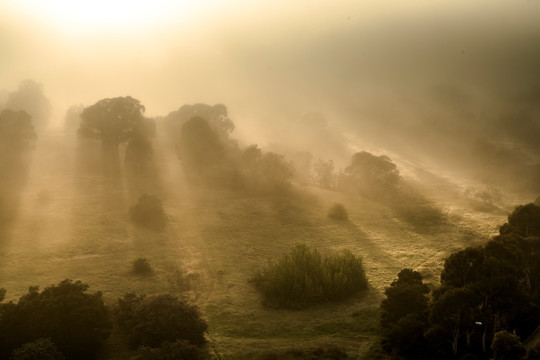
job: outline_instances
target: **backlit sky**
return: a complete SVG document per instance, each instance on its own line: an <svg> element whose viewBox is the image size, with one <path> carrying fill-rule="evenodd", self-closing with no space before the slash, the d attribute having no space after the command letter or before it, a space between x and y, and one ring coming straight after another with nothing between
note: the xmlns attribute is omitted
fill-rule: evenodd
<svg viewBox="0 0 540 360"><path fill-rule="evenodd" d="M397 124L387 119L416 117L415 109L424 106L443 89L442 93L473 100L478 108L488 108L540 86L540 0L418 1L381 0L377 1L340 0L250 1L245 0L183 1L135 1L3 0L0 5L0 95L13 91L22 80L32 79L44 85L47 96L52 100L57 125L69 105L78 104L90 105L103 98L130 95L142 101L149 115L165 115L188 102L225 103L238 126L239 136L263 138L276 129L284 128L289 120L309 112L320 112L347 131L371 131L374 125L358 125L363 119L372 118L379 124Z"/></svg>

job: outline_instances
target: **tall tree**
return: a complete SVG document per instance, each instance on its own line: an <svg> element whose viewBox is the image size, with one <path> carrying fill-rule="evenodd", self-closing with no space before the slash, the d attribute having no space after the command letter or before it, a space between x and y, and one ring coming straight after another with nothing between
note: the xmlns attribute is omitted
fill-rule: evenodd
<svg viewBox="0 0 540 360"><path fill-rule="evenodd" d="M19 85L18 89L10 94L4 108L16 111L25 111L30 115L36 128L42 128L46 126L49 120L51 112L51 105L49 99L44 95L43 85L38 83L33 80L25 80Z"/></svg>
<svg viewBox="0 0 540 360"><path fill-rule="evenodd" d="M139 134L138 129L144 126L145 119L143 115L145 108L137 99L128 96L126 97L107 98L99 101L95 104L84 109L81 115L81 124L78 132L80 136L99 139L101 141L105 167L106 172L114 174L119 172L119 145L133 138L133 134Z"/></svg>

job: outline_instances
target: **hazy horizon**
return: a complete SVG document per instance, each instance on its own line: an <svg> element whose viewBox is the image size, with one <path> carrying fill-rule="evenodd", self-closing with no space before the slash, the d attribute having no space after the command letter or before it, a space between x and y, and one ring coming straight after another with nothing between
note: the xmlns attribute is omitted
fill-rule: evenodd
<svg viewBox="0 0 540 360"><path fill-rule="evenodd" d="M103 98L129 95L140 100L149 116L164 116L183 105L192 103L225 104L236 126L233 136L246 143L295 143L295 133L306 133L300 119L307 114L318 113L323 119L321 132L333 134L336 142L346 142L347 150L384 148L386 152L404 152L411 156L420 156L434 144L448 152L452 146L443 143L455 140L473 142L482 137L508 143L520 150L527 141L521 136L501 136L501 119L525 111L534 118L526 125L538 131L537 121L540 72L540 2L468 1L361 2L349 1L330 2L318 1L285 2L207 1L194 3L169 1L149 2L96 2L83 6L60 0L45 3L28 0L4 2L0 7L1 49L0 102L26 78L42 84L53 107L52 126L61 126L68 106L79 104L88 106ZM517 118L513 122L518 128L523 120ZM539 152L529 140L527 146Z"/></svg>

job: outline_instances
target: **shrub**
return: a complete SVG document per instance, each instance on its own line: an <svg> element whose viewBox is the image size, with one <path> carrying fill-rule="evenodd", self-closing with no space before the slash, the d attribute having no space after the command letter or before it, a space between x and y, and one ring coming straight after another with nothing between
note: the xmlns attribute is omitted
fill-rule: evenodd
<svg viewBox="0 0 540 360"><path fill-rule="evenodd" d="M13 351L12 355L10 359L13 360L64 360L64 357L59 351L55 344L48 339L41 338L31 342L25 344L19 348Z"/></svg>
<svg viewBox="0 0 540 360"><path fill-rule="evenodd" d="M143 194L139 199L136 205L130 208L130 216L133 222L141 226L157 231L161 231L166 227L167 219L163 209L162 202L155 195L147 194Z"/></svg>
<svg viewBox="0 0 540 360"><path fill-rule="evenodd" d="M138 349L137 354L132 360L197 360L202 358L200 349L196 346L184 340L178 340L172 343L170 342L165 342L160 348L153 348L142 346Z"/></svg>
<svg viewBox="0 0 540 360"><path fill-rule="evenodd" d="M328 217L334 220L341 220L343 221L348 220L348 214L345 208L342 204L336 203L330 207L330 208L328 212Z"/></svg>
<svg viewBox="0 0 540 360"><path fill-rule="evenodd" d="M130 293L119 299L115 312L118 323L127 334L132 348L143 346L156 348L166 341L173 342L179 340L185 340L194 345L201 346L205 341L204 334L207 330L207 324L201 317L198 307L188 304L169 294L161 295L148 298Z"/></svg>
<svg viewBox="0 0 540 360"><path fill-rule="evenodd" d="M17 303L10 303L1 305L0 330L0 358L7 358L12 351L24 344L40 338L49 338L59 349L67 359L93 359L109 335L111 326L109 321L108 312L103 302L102 293L87 294L88 285L66 279L59 284L48 287L39 293L38 287L30 287L28 294L21 297Z"/></svg>
<svg viewBox="0 0 540 360"><path fill-rule="evenodd" d="M135 260L134 259L132 269L133 273L137 274L138 275L151 275L153 272L153 270L149 263L148 259L144 258L139 258Z"/></svg>
<svg viewBox="0 0 540 360"><path fill-rule="evenodd" d="M314 304L332 300L338 300L356 293L367 288L367 281L361 259L353 255L350 251L346 251L342 254L322 258L318 251L303 244L299 244L293 247L290 252L276 262L269 261L268 265L254 274L251 281L262 294L267 305L274 307L292 308L299 309Z"/></svg>

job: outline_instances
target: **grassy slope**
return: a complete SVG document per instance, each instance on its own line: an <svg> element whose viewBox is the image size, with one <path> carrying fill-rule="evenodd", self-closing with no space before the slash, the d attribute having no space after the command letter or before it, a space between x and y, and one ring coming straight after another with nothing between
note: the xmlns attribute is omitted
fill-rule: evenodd
<svg viewBox="0 0 540 360"><path fill-rule="evenodd" d="M20 211L14 224L2 231L0 242L0 285L8 290L8 300L18 299L30 285L46 286L68 278L88 282L91 291L102 291L107 302L112 305L116 298L129 291L150 294L169 292L188 299L200 306L209 325L210 350L216 357L227 359L252 358L254 353L290 347L312 346L323 343L341 345L353 356L363 358L379 337L378 308L382 293L401 268L411 267L422 271L435 283L443 258L455 249L486 239L504 219L504 215L478 214L438 197L434 205L423 200L413 207L403 204L391 207L362 198L315 188L297 188L289 194L269 197L240 196L227 192L205 192L183 186L178 166L167 162L160 164L161 179L157 185L149 181L129 180L111 181L87 172L76 172L77 157L70 146L58 144L60 137L48 136L39 145L29 181L21 198ZM363 257L370 285L370 290L357 298L336 304L325 304L302 311L276 310L262 307L260 298L248 281L252 272L266 263L266 259L279 257L297 242L309 243L324 253L348 249ZM162 198L170 220L169 228L163 234L155 234L132 226L127 217L127 211L141 193L152 190ZM105 350L104 358L130 358L123 337L115 330ZM152 278L139 278L130 274L130 262L141 256L148 257L156 273ZM329 220L325 215L332 202L342 202L348 210L350 221L342 223ZM434 223L431 211L433 206L440 209L437 216L443 215Z"/></svg>

